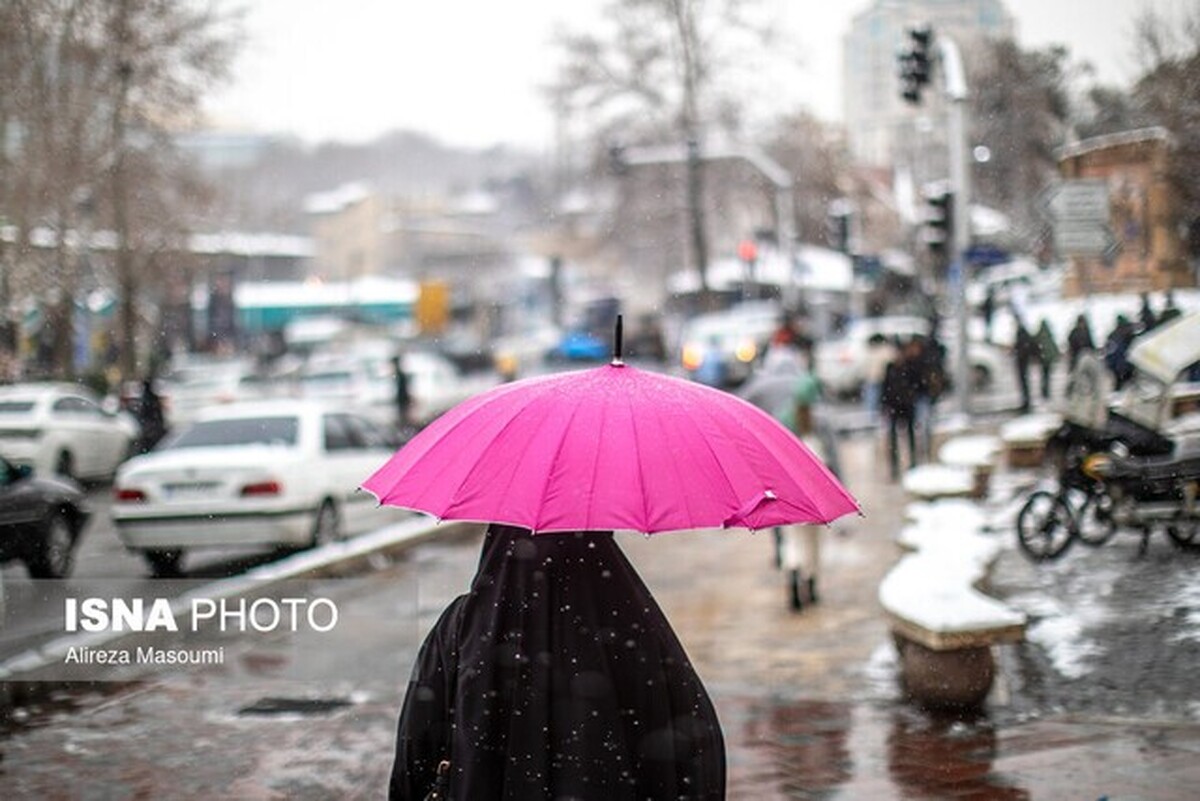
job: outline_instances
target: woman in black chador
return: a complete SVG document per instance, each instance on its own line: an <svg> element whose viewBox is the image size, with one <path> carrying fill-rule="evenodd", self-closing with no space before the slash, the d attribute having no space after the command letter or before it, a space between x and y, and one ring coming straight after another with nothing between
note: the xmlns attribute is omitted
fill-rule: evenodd
<svg viewBox="0 0 1200 801"><path fill-rule="evenodd" d="M439 762L450 762L443 797L463 801L549 801L556 799L611 801L654 799L724 799L725 749L715 710L667 620L610 533L547 534L534 536L524 529L493 525L485 538L481 561L469 593L451 603L430 633L419 654L401 712L390 792L391 799L423 799L435 785Z"/></svg>

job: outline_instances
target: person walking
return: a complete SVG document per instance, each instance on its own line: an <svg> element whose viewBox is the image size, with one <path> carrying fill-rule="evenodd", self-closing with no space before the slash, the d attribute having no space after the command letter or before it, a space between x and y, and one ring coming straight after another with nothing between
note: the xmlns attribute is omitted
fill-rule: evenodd
<svg viewBox="0 0 1200 801"><path fill-rule="evenodd" d="M1085 352L1095 350L1095 344L1087 317L1083 314L1079 314L1067 338L1068 374L1073 373L1080 357Z"/></svg>
<svg viewBox="0 0 1200 801"><path fill-rule="evenodd" d="M1043 319L1035 336L1035 343L1037 351L1037 358L1040 367L1041 389L1042 399L1047 402L1051 396L1051 379L1053 367L1061 356L1061 352L1056 342L1047 320Z"/></svg>
<svg viewBox="0 0 1200 801"><path fill-rule="evenodd" d="M980 309L984 324L985 332L985 341L991 344L992 338L992 333L993 319L996 308L996 293L994 285L989 285L984 298L981 304Z"/></svg>
<svg viewBox="0 0 1200 801"><path fill-rule="evenodd" d="M1140 326L1140 333L1144 333L1152 330L1158 325L1158 319L1151 305L1148 292L1142 292L1140 296L1141 301L1141 305L1138 318Z"/></svg>
<svg viewBox="0 0 1200 801"><path fill-rule="evenodd" d="M820 570L820 527L813 525L789 525L775 528L777 565L788 574L789 607L794 611L801 612L805 604L815 604L818 600L817 586ZM800 367L794 380L792 395L785 407L775 416L827 464L836 463L835 445L830 438L818 436L814 409L820 397L820 384L811 370L811 353L801 356Z"/></svg>
<svg viewBox="0 0 1200 801"><path fill-rule="evenodd" d="M1119 391L1132 376L1134 369L1128 358L1128 352L1136 335L1136 330L1132 322L1123 315L1118 315L1115 326L1106 339L1104 351L1104 362L1114 377L1114 389Z"/></svg>
<svg viewBox="0 0 1200 801"><path fill-rule="evenodd" d="M397 430L402 431L412 424L411 416L412 398L409 376L403 365L403 353L393 357L391 361L394 375L395 387L395 399L397 415Z"/></svg>
<svg viewBox="0 0 1200 801"><path fill-rule="evenodd" d="M716 801L725 797L726 772L723 736L713 705L670 624L610 532L534 534L525 529L492 524L484 539L480 563L468 593L455 599L443 613L420 649L400 714L389 791L391 801L418 801L437 788L437 798L542 801L566 798L623 801L670 798Z"/></svg>
<svg viewBox="0 0 1200 801"><path fill-rule="evenodd" d="M899 441L901 430L905 430L908 445L909 467L917 464L917 452L914 422L917 387L919 381L916 351L919 345L911 340L898 347L897 357L886 368L881 395L881 409L887 421L889 461L891 479L895 481L899 479L901 461Z"/></svg>
<svg viewBox="0 0 1200 801"><path fill-rule="evenodd" d="M878 424L880 412L880 401L885 373L888 365L896 358L896 349L882 333L874 333L868 340L864 370L863 401L871 425Z"/></svg>
<svg viewBox="0 0 1200 801"><path fill-rule="evenodd" d="M1029 377L1029 372L1032 362L1038 358L1038 353L1036 341L1032 334L1028 331L1019 315L1013 314L1016 328L1013 353L1021 401L1019 412L1023 414L1029 412L1031 407L1031 395Z"/></svg>
<svg viewBox="0 0 1200 801"><path fill-rule="evenodd" d="M135 417L139 425L140 430L135 451L140 454L148 453L168 433L161 396L155 391L152 379L148 378L142 381L140 397L138 398Z"/></svg>

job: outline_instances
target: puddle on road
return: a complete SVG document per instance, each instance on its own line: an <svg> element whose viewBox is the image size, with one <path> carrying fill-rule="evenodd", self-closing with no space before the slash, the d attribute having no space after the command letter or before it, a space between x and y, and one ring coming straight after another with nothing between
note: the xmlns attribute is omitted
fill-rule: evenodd
<svg viewBox="0 0 1200 801"><path fill-rule="evenodd" d="M998 755L996 727L986 718L966 719L940 718L905 706L879 707L817 701L728 701L720 707L726 723L728 749L745 756L730 766L730 796L793 799L826 798L838 793L851 797L868 797L887 786L900 798L958 797L1008 800L1029 799L1030 793L992 768Z"/></svg>
<svg viewBox="0 0 1200 801"><path fill-rule="evenodd" d="M306 716L323 715L353 705L351 700L343 698L303 698L265 697L237 710L238 716L288 716L297 715Z"/></svg>

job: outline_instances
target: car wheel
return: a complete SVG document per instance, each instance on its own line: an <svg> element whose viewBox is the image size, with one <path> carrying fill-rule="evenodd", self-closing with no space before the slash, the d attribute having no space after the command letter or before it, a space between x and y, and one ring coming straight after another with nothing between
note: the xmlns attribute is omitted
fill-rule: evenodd
<svg viewBox="0 0 1200 801"><path fill-rule="evenodd" d="M147 550L142 553L151 571L152 576L159 578L175 577L180 575L184 551L179 549L171 550Z"/></svg>
<svg viewBox="0 0 1200 801"><path fill-rule="evenodd" d="M55 461L55 466L54 471L56 475L70 479L75 479L75 468L74 459L71 453L66 450L62 450L58 455Z"/></svg>
<svg viewBox="0 0 1200 801"><path fill-rule="evenodd" d="M319 547L341 539L340 521L337 509L331 500L325 499L318 510L314 523L312 539L312 547Z"/></svg>
<svg viewBox="0 0 1200 801"><path fill-rule="evenodd" d="M61 579L67 577L73 568L74 550L76 534L67 516L61 511L55 511L45 524L39 553L27 563L28 571L33 578Z"/></svg>

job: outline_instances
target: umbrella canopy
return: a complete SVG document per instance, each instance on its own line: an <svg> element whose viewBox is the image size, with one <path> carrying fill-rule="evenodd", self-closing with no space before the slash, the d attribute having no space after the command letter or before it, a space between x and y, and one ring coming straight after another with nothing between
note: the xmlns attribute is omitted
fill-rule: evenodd
<svg viewBox="0 0 1200 801"><path fill-rule="evenodd" d="M793 523L827 522L859 509L856 501L818 458L771 416L740 399L715 389L616 363L589 370L535 378L504 385L462 403L426 427L362 485L383 503L421 511L445 519L506 523L540 532L591 530L631 530L649 533L711 527L762 528Z"/></svg>

